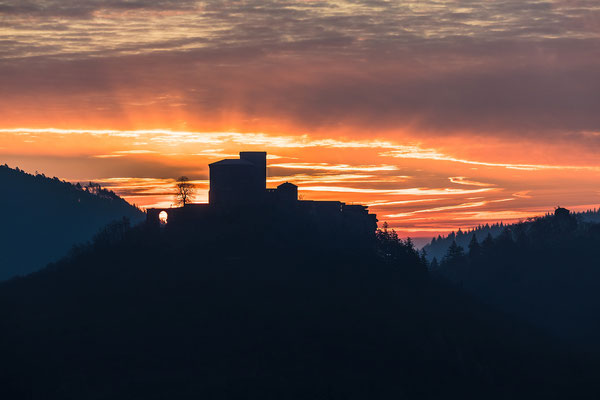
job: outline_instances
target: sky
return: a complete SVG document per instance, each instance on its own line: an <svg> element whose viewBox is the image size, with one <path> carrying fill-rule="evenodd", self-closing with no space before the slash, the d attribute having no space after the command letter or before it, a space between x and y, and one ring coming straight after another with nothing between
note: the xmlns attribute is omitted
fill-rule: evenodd
<svg viewBox="0 0 600 400"><path fill-rule="evenodd" d="M173 179L187 174L198 186L197 201L207 201L207 164L249 149L269 151L269 186L289 180L298 184L304 199L331 199L365 204L404 236L425 237L495 221L511 222L546 213L559 205L579 211L600 205L600 3L595 0L493 0L353 1L285 0L195 1L187 0L0 0L0 163L68 180L98 182L143 208L173 204Z"/></svg>

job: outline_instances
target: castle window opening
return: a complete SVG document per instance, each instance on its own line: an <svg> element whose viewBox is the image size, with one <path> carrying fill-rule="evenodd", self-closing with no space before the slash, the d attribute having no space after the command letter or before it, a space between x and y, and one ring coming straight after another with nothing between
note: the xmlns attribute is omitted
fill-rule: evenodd
<svg viewBox="0 0 600 400"><path fill-rule="evenodd" d="M167 224L168 220L168 215L166 211L161 211L159 214L159 220L162 225Z"/></svg>

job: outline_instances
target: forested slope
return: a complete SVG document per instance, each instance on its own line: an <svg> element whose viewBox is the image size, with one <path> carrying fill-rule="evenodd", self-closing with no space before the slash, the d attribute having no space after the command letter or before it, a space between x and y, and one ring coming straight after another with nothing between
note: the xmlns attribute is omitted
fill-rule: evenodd
<svg viewBox="0 0 600 400"><path fill-rule="evenodd" d="M62 181L57 178L48 178L41 174L33 175L4 165L0 167L0 185L2 189L0 199L0 208L2 215L2 229L0 229L0 281L16 275L23 275L39 269L65 255L74 244L87 241L101 228L108 223L117 219L128 218L133 225L143 219L143 212L112 193L93 184L83 187Z"/></svg>
<svg viewBox="0 0 600 400"><path fill-rule="evenodd" d="M473 234L466 250L453 242L438 268L434 265L432 269L437 273L456 283L482 300L533 324L565 340L584 351L600 351L600 344L597 339L600 335L600 263L598 258L600 245L600 224L583 221L579 215L565 215L548 216L509 226L496 239L489 236L480 242Z"/></svg>
<svg viewBox="0 0 600 400"><path fill-rule="evenodd" d="M69 257L31 276L0 284L0 372L9 382L0 388L7 398L60 399L202 398L217 399L415 399L466 398L479 399L584 398L598 393L595 381L597 364L567 353L538 332L474 301L460 291L430 279L419 255L410 245L389 234L379 234L374 249L347 242L323 241L310 234L276 222L262 228L255 220L253 224L233 223L230 227L194 225L193 229L130 228L114 223L98 235L93 245L80 248Z"/></svg>

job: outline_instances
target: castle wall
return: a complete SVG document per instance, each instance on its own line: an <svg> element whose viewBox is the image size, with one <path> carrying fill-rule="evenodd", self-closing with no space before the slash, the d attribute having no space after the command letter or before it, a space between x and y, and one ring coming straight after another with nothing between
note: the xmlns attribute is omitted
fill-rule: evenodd
<svg viewBox="0 0 600 400"><path fill-rule="evenodd" d="M216 163L210 165L210 180L209 203L215 205L226 205L249 204L259 202L264 195L264 185L260 179L260 173L255 165L250 163L230 164L222 164Z"/></svg>

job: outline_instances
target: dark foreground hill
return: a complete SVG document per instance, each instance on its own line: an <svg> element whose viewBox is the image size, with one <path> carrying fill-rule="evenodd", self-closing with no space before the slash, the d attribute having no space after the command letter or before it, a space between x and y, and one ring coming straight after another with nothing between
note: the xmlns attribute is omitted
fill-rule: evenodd
<svg viewBox="0 0 600 400"><path fill-rule="evenodd" d="M404 399L475 398L479 399L592 398L600 392L594 380L598 370L594 363L566 354L536 332L482 306L457 291L429 279L416 253L403 242L383 243L384 258L364 248L332 238L325 242L280 223L261 227L257 221L245 221L232 230L230 226L195 227L184 231L138 228L128 231L115 224L106 229L91 247L78 249L68 258L32 275L0 284L0 354L1 398L56 399Z"/></svg>
<svg viewBox="0 0 600 400"><path fill-rule="evenodd" d="M482 241L472 238L466 250L454 244L442 261L437 273L458 284L482 300L531 323L585 351L600 353L600 266L599 258L600 238L600 224L583 221L579 215L569 215L565 209L563 214L553 215L509 226L496 238L488 237Z"/></svg>
<svg viewBox="0 0 600 400"><path fill-rule="evenodd" d="M2 229L0 229L0 281L16 275L23 275L44 267L48 262L55 261L64 255L74 244L87 241L101 228L115 219L129 218L133 224L143 218L142 212L114 194L93 185L85 188L61 181L57 178L48 178L40 174L32 175L5 165L0 167L0 185L1 189L0 206L2 213Z"/></svg>

